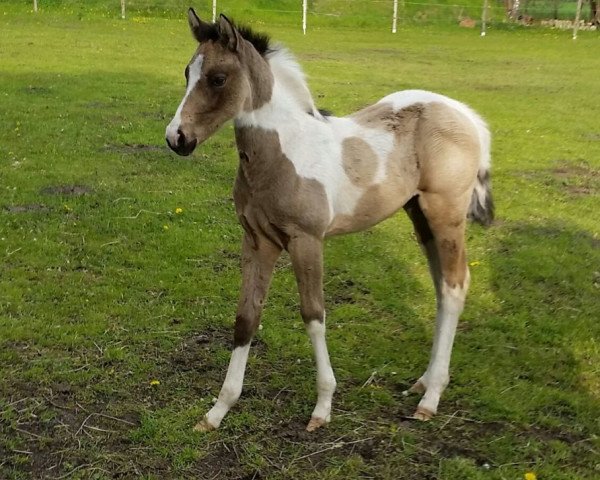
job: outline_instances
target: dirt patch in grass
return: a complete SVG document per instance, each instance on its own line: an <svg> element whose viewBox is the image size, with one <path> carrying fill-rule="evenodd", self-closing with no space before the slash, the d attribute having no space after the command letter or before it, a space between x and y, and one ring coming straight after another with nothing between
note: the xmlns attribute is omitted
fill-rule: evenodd
<svg viewBox="0 0 600 480"><path fill-rule="evenodd" d="M586 140L593 141L600 141L600 133L588 133L584 135L583 134L583 138Z"/></svg>
<svg viewBox="0 0 600 480"><path fill-rule="evenodd" d="M42 204L26 204L22 205L10 205L4 207L5 211L15 214L26 213L46 212L50 211L49 207Z"/></svg>
<svg viewBox="0 0 600 480"><path fill-rule="evenodd" d="M111 152L121 153L128 154L133 154L156 151L167 151L167 147L162 145L136 144L130 144L127 143L118 145L114 144L110 144L104 145L103 150Z"/></svg>
<svg viewBox="0 0 600 480"><path fill-rule="evenodd" d="M327 288L325 292L327 305L344 305L356 303L357 297L362 298L371 294L370 289L365 285L350 278L351 274L343 270L332 268L328 273L328 281Z"/></svg>
<svg viewBox="0 0 600 480"><path fill-rule="evenodd" d="M566 161L559 166L538 170L529 170L517 172L516 175L520 176L526 179L542 183L545 185L560 189L572 196L586 196L596 194L600 189L600 170L593 168L585 163L575 164Z"/></svg>
<svg viewBox="0 0 600 480"><path fill-rule="evenodd" d="M241 266L241 256L239 251L233 251L222 249L221 250L209 256L202 258L190 258L186 261L196 264L197 268L208 268L212 269L214 273L219 273L225 271L240 270Z"/></svg>
<svg viewBox="0 0 600 480"><path fill-rule="evenodd" d="M90 187L85 185L77 184L72 185L66 185L48 186L41 189L39 193L46 195L69 196L81 196L93 193L95 191Z"/></svg>
<svg viewBox="0 0 600 480"><path fill-rule="evenodd" d="M221 330L213 330L211 329L184 339L172 354L169 362L172 368L178 371L186 372L191 371L195 372L199 375L209 371L214 368L214 364L209 360L213 351L218 348L229 348L231 345L231 332L228 334Z"/></svg>
<svg viewBox="0 0 600 480"><path fill-rule="evenodd" d="M50 87L37 86L33 85L29 85L25 87L24 86L23 91L28 94L45 95L52 93L52 88Z"/></svg>
<svg viewBox="0 0 600 480"><path fill-rule="evenodd" d="M202 332L192 335L182 340L171 356L170 363L172 367L179 371L192 371L199 375L202 373L215 370L219 377L223 374L212 359L216 350L220 349L233 350L233 326L229 327L224 326L220 328L212 327L203 329ZM259 338L255 337L252 342L252 348L253 352L264 352L267 348L267 344Z"/></svg>
<svg viewBox="0 0 600 480"><path fill-rule="evenodd" d="M552 168L548 170L556 177L559 178L568 178L576 176L598 176L600 173L600 171L586 165L581 164L579 165L567 165L559 167Z"/></svg>
<svg viewBox="0 0 600 480"><path fill-rule="evenodd" d="M0 409L0 450L4 466L14 473L22 473L33 479L66 477L77 471L90 472L99 471L113 465L127 465L127 449L132 445L126 432L140 425L139 413L133 410L125 414L111 413L111 406L86 403L77 396L78 392L68 385L59 384L43 389L29 383L11 384L11 393ZM96 455L100 448L102 455Z"/></svg>

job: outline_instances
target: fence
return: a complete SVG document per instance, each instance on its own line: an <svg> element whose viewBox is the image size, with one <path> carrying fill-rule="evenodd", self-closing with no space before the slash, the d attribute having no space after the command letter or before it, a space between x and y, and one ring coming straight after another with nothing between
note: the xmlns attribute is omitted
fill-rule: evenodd
<svg viewBox="0 0 600 480"><path fill-rule="evenodd" d="M311 28L336 26L336 27L389 29L395 34L399 26L414 24L458 24L463 27L480 28L484 35L488 24L503 27L519 24L526 25L538 24L563 28L597 28L600 18L597 6L600 0L458 0L459 3L449 3L445 0L257 0L54 0L32 0L35 12L41 7L69 9L73 11L100 11L107 15L119 14L123 19L127 16L182 16L190 4L194 5L205 19L215 18L217 11L222 11L236 18L257 18L275 21L280 24L299 25L305 33Z"/></svg>

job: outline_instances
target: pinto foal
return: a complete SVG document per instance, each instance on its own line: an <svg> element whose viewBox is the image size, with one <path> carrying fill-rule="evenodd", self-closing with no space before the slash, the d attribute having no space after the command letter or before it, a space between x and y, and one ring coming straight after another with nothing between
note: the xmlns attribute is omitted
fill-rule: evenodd
<svg viewBox="0 0 600 480"><path fill-rule="evenodd" d="M271 46L267 37L233 25L224 15L214 25L201 21L191 8L188 13L190 27L199 45L186 69L187 90L166 132L167 143L177 154L188 155L230 119L234 119L239 165L234 191L236 211L244 232L242 244L242 284L234 331L234 347L226 377L216 403L195 428L202 431L216 428L241 394L250 343L257 329L275 264L283 249L288 250L300 293L301 314L312 342L316 361L318 400L307 428L311 432L330 421L332 398L336 385L325 338L325 313L323 295L323 238L367 229L404 208L412 221L419 241L427 257L437 296L437 323L429 366L409 391L424 394L413 417L426 421L436 413L440 397L449 381L449 364L456 328L470 282L465 255L464 236L467 216L487 226L494 216L489 182L490 136L484 121L466 105L435 93L413 90L394 93L348 117L323 116L316 108L300 67L285 49Z"/></svg>

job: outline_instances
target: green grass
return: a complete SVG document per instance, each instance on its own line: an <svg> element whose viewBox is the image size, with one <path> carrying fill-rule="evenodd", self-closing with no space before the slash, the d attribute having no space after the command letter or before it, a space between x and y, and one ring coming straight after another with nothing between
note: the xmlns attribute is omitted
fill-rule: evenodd
<svg viewBox="0 0 600 480"><path fill-rule="evenodd" d="M245 392L219 430L202 436L190 430L217 394L226 369L239 280L239 237L231 195L237 160L230 125L201 147L191 159L178 158L164 147L164 129L183 94L183 69L194 48L184 19L139 18L123 21L90 13L81 17L52 12L31 15L15 8L0 17L0 439L0 478L111 478L494 479L521 479L526 471L536 471L540 480L598 479L600 436L600 241L599 210L600 146L597 35L583 31L575 43L568 33L536 30L494 31L484 39L466 30L405 27L395 36L382 31L317 28L304 38L296 27L258 23L298 54L320 106L344 115L400 88L422 88L442 92L469 103L489 121L493 135L494 186L499 221L490 229L470 226L468 238L473 283L453 355L452 381L443 398L439 416L427 425L406 420L419 400L400 393L426 369L435 303L426 263L402 214L365 233L333 239L327 243L325 280L331 357L338 380L332 425L312 435L302 431L315 402L314 371L310 346L298 313L298 300L287 257L281 261L249 364Z"/></svg>

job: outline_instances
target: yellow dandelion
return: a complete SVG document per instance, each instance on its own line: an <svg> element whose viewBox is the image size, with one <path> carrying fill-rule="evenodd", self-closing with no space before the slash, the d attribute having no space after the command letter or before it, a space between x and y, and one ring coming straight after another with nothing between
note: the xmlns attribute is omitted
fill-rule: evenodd
<svg viewBox="0 0 600 480"><path fill-rule="evenodd" d="M164 226L163 224L163 228L165 231L169 229L169 226L165 224Z"/></svg>
<svg viewBox="0 0 600 480"><path fill-rule="evenodd" d="M537 477L535 473L531 472L528 472L524 474L524 479L527 480L537 480Z"/></svg>
<svg viewBox="0 0 600 480"><path fill-rule="evenodd" d="M160 381L156 379L154 379L149 382L151 386L156 386L160 385Z"/></svg>
<svg viewBox="0 0 600 480"><path fill-rule="evenodd" d="M178 206L175 210L176 215L177 214L181 214L183 213L183 209L179 207Z"/></svg>
<svg viewBox="0 0 600 480"><path fill-rule="evenodd" d="M475 267L473 266L478 266L482 263L479 261L473 261L469 263L469 266Z"/></svg>

